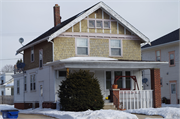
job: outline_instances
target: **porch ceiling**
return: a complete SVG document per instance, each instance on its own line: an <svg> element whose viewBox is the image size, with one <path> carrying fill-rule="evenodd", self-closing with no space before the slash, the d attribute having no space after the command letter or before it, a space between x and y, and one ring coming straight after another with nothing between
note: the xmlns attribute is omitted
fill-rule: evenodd
<svg viewBox="0 0 180 119"><path fill-rule="evenodd" d="M46 64L47 66L51 66L55 68L61 68L59 69L68 68L75 68L80 69L78 68L85 69L133 69L131 70L136 69L147 69L158 68L160 64L161 65L166 65L169 63L167 62L160 62L144 61L77 61L79 60L74 61L58 60L59 61L51 62Z"/></svg>

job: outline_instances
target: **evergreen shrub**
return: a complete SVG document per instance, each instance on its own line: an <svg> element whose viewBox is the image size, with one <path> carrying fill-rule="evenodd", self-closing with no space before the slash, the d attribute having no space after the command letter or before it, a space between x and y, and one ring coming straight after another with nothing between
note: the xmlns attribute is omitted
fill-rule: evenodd
<svg viewBox="0 0 180 119"><path fill-rule="evenodd" d="M89 109L92 110L98 110L103 108L104 104L103 97L101 93L100 87L98 79L94 77L94 73L93 75L87 70L79 70L78 72L70 73L66 80L62 81L58 91L58 96L60 99L61 110L70 111L85 111Z"/></svg>

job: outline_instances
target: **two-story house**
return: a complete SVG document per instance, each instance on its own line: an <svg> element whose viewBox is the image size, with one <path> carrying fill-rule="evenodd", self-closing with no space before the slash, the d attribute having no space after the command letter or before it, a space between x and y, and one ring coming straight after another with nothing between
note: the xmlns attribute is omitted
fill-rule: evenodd
<svg viewBox="0 0 180 119"><path fill-rule="evenodd" d="M113 96L113 101L117 100L123 103L124 108L129 109L129 108L152 107L160 107L161 105L159 84L155 82L160 82L159 69L154 69L159 65L167 63L165 62L157 62L141 61L141 43L150 43L149 39L119 15L103 2L99 2L91 7L66 20L61 23L60 8L57 4L54 7L54 27L50 29L26 45L17 50L17 54L24 51L23 60L25 64L24 73L16 74L13 76L15 80L15 88L14 101L15 107L23 109L33 107L42 107L42 103L54 105L58 102L57 91L62 80L64 80L69 73L82 69L89 70L95 74L99 81L102 94L104 98L110 95L110 91L115 79L120 76L117 81L118 89L112 90ZM142 70L151 68L152 74L152 80L154 83L152 90L146 91L142 91ZM130 99L133 97L134 102ZM115 105L119 105L119 103Z"/></svg>
<svg viewBox="0 0 180 119"><path fill-rule="evenodd" d="M144 60L148 60L165 61L169 62L169 65L159 66L160 70L161 82L161 95L162 99L164 96L167 100L166 103L175 104L180 103L180 78L179 76L180 72L179 67L180 69L180 60L179 58L180 54L179 50L180 36L180 29L178 29L161 37L151 42L151 46L147 45L143 46L142 49L142 59ZM144 84L144 89L151 89L150 73L149 70L145 70L142 77L148 79L148 83L146 84Z"/></svg>

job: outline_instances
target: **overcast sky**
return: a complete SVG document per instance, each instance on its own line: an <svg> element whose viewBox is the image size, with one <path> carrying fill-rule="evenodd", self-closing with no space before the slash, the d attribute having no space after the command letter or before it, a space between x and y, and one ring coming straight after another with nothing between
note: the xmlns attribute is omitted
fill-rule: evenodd
<svg viewBox="0 0 180 119"><path fill-rule="evenodd" d="M20 37L24 38L23 46L54 26L53 11L53 6L58 3L60 7L60 13L63 21L84 10L99 2L100 1L94 0L0 0L0 70L4 65L9 64L13 65L17 62L18 58L22 58L21 54L15 56L16 50L22 46L18 41ZM101 0L106 4L136 28L145 35L152 41L158 38L179 28L180 14L180 0Z"/></svg>

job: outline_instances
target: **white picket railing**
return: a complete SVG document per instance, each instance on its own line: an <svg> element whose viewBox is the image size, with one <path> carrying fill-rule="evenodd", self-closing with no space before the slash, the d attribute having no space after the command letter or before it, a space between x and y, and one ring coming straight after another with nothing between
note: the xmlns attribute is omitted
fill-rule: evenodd
<svg viewBox="0 0 180 119"><path fill-rule="evenodd" d="M129 110L127 109L132 109L147 108L151 108L153 105L153 99L152 90L120 90L119 93L119 99L120 107L118 108Z"/></svg>

